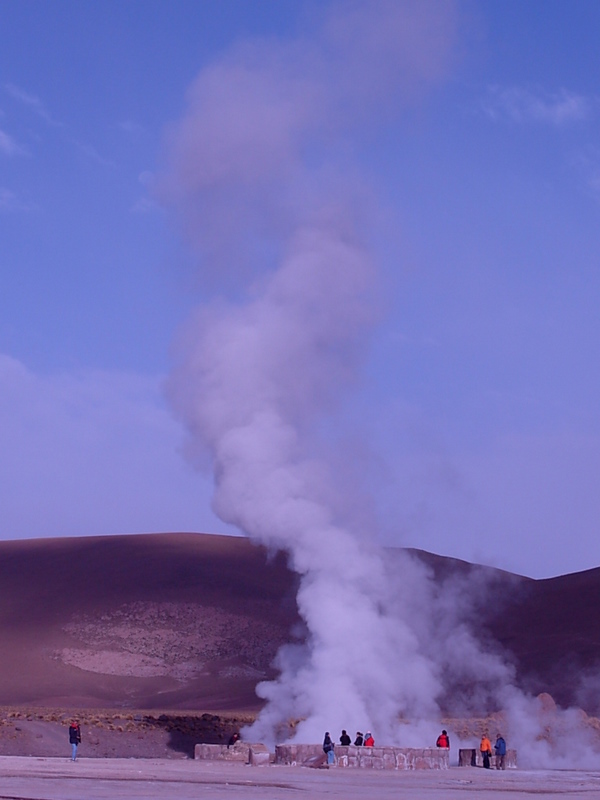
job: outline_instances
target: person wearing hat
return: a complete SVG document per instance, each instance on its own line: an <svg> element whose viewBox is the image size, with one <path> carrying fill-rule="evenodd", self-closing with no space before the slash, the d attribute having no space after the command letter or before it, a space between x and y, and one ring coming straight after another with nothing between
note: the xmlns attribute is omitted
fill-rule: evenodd
<svg viewBox="0 0 600 800"><path fill-rule="evenodd" d="M364 742L364 746L367 747L373 747L374 745L374 739L371 733L372 732L366 732Z"/></svg>

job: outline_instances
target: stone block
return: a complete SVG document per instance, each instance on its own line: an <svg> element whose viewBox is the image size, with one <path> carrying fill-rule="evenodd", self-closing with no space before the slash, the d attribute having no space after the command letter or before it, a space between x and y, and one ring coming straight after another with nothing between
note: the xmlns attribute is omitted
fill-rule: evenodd
<svg viewBox="0 0 600 800"><path fill-rule="evenodd" d="M476 757L477 759L477 752L476 748L460 748L459 751L458 761L458 765L462 767L466 766L470 766L475 767L477 764Z"/></svg>
<svg viewBox="0 0 600 800"><path fill-rule="evenodd" d="M303 767L316 768L328 768L327 762L327 758L325 753L321 753L320 755L311 756L299 765ZM298 764L296 762L292 762L292 766L296 766Z"/></svg>
<svg viewBox="0 0 600 800"><path fill-rule="evenodd" d="M393 752L384 752L383 759L382 758L383 764L385 769L396 769L397 767L396 763L396 759Z"/></svg>
<svg viewBox="0 0 600 800"><path fill-rule="evenodd" d="M270 753L267 747L263 744L252 744L249 748L249 758L248 760L251 766L262 766L269 765L270 761Z"/></svg>
<svg viewBox="0 0 600 800"><path fill-rule="evenodd" d="M194 750L194 758L200 760L212 760L248 763L249 755L249 745L238 742L230 748L226 745L196 744Z"/></svg>
<svg viewBox="0 0 600 800"><path fill-rule="evenodd" d="M449 765L449 751L438 748L400 748L385 746L370 748L352 746L344 747L340 746L335 748L336 766L340 768L385 769L409 770L420 769L447 769ZM274 759L276 764L281 764L316 767L326 766L326 757L320 744L288 744L277 746Z"/></svg>
<svg viewBox="0 0 600 800"><path fill-rule="evenodd" d="M463 748L459 750L458 766L470 766L483 768L483 758L478 748ZM517 769L517 750L508 748L505 760L505 765L507 769ZM492 769L496 768L496 757L495 755L490 758L490 766Z"/></svg>
<svg viewBox="0 0 600 800"><path fill-rule="evenodd" d="M396 764L396 768L401 770L408 769L408 765L407 754L403 751L397 751L395 755Z"/></svg>
<svg viewBox="0 0 600 800"><path fill-rule="evenodd" d="M277 745L275 751L275 763L279 764L296 765L302 764L310 759L312 760L318 757L325 756L321 744L285 744L283 745Z"/></svg>

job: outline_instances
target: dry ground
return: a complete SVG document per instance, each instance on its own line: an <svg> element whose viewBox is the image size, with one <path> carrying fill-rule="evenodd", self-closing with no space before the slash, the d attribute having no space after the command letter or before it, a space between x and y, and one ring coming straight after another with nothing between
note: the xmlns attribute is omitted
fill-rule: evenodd
<svg viewBox="0 0 600 800"><path fill-rule="evenodd" d="M113 710L0 708L0 756L61 757L71 753L68 741L68 726L72 718L79 718L82 732L82 742L79 748L79 756L89 758L159 758L180 759L193 758L195 744L199 742L212 743L226 743L233 732L252 721L252 717L242 714L223 714L183 712L129 711L117 712Z"/></svg>
<svg viewBox="0 0 600 800"><path fill-rule="evenodd" d="M595 800L600 794L600 772L499 771L457 767L444 771L423 771L405 772L362 770L315 770L299 767L251 767L234 764L183 761L108 759L84 759L74 764L66 759L0 757L0 800L119 800L212 800L240 799L245 800L361 800L368 798L384 800L531 800L532 796L573 800Z"/></svg>

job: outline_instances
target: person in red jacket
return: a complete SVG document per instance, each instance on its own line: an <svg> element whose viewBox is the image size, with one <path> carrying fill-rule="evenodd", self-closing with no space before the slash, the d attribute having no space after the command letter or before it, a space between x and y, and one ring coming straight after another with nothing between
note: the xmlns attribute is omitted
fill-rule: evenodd
<svg viewBox="0 0 600 800"><path fill-rule="evenodd" d="M374 745L374 739L371 733L372 732L366 732L364 742L364 746L367 747L373 747Z"/></svg>
<svg viewBox="0 0 600 800"><path fill-rule="evenodd" d="M449 750L450 745L449 738L448 734L446 730L442 730L441 734L437 737L436 746L439 748L448 748Z"/></svg>

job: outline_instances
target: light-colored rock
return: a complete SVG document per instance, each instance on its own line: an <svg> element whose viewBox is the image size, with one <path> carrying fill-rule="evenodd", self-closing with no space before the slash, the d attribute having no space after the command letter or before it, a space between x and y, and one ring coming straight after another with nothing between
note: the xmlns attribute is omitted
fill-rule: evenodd
<svg viewBox="0 0 600 800"><path fill-rule="evenodd" d="M249 756L248 760L251 766L268 766L270 762L270 753L268 749L264 744L259 743L257 744L251 744L249 748Z"/></svg>

